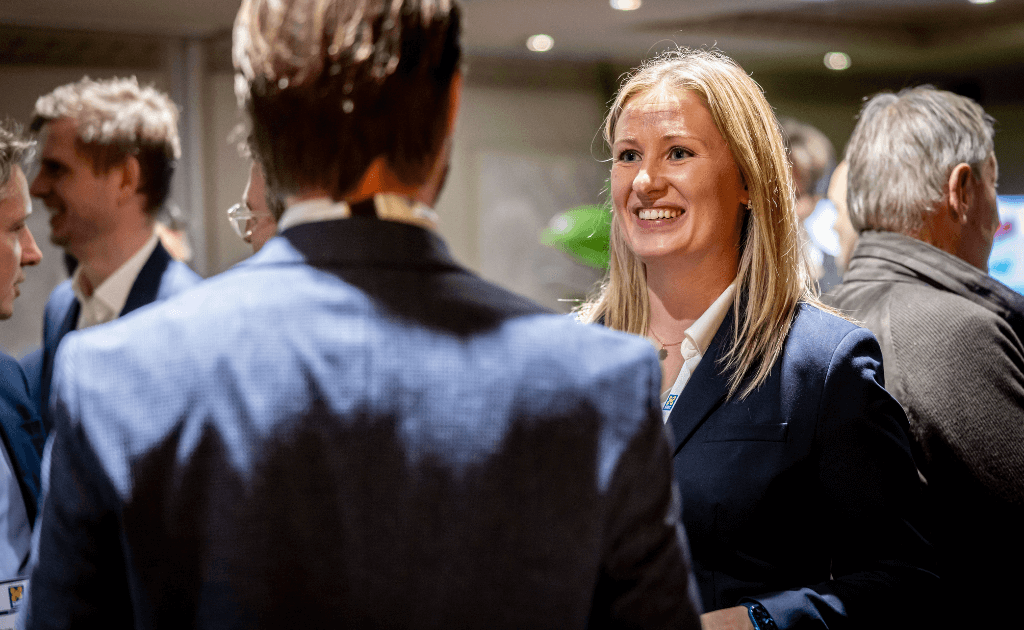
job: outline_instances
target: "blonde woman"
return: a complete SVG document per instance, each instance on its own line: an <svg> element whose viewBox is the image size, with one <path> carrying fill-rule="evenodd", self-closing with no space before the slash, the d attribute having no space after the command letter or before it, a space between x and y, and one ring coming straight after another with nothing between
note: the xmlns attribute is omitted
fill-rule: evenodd
<svg viewBox="0 0 1024 630"><path fill-rule="evenodd" d="M776 118L759 88L733 60L715 52L678 50L644 64L625 80L607 117L604 134L612 152L611 185L613 216L610 272L598 296L581 310L580 318L649 337L663 361L663 414L673 433L675 475L683 496L683 514L705 610L704 628L769 628L898 627L921 617L936 581L930 547L914 527L921 490L911 454L903 411L882 387L880 348L872 335L823 308L815 297L801 257L790 168Z"/></svg>

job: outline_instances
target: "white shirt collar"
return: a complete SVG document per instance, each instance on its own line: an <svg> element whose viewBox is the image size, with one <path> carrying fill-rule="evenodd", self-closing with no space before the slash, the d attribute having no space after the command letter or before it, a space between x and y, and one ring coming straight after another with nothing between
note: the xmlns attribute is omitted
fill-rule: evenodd
<svg viewBox="0 0 1024 630"><path fill-rule="evenodd" d="M675 381L669 390L662 392L662 401L663 421L668 422L672 410L682 391L699 364L722 324L733 302L735 283L728 286L723 292L685 332L683 340L680 344L679 351L683 358L683 363Z"/></svg>
<svg viewBox="0 0 1024 630"><path fill-rule="evenodd" d="M732 305L735 288L735 283L731 283L723 292L708 308L684 333L691 343L702 355L706 352Z"/></svg>
<svg viewBox="0 0 1024 630"><path fill-rule="evenodd" d="M378 219L408 223L429 229L436 229L437 214L426 205L396 194L378 194L373 197ZM328 198L316 198L295 203L286 209L278 223L279 232L294 226L308 223L348 218L352 215L348 204L344 202L336 202Z"/></svg>
<svg viewBox="0 0 1024 630"><path fill-rule="evenodd" d="M72 288L80 304L80 311L76 329L81 329L111 321L117 318L123 309L135 280L143 267L157 246L158 238L155 231L142 247L97 287L93 291L91 296L86 296L82 288L82 266L77 267L72 277Z"/></svg>

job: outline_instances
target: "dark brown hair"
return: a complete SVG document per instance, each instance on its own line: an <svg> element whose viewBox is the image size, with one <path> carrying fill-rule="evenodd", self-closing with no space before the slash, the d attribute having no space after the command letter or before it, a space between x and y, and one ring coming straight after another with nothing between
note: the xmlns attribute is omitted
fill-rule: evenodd
<svg viewBox="0 0 1024 630"><path fill-rule="evenodd" d="M154 217L168 196L176 162L180 155L180 144L177 127L178 109L167 95L150 86L140 87L136 77L96 81L84 76L80 81L62 86L37 100L30 130L37 133L46 123L62 118L73 119L77 132L78 146L91 160L94 173L101 174L122 163L130 155L136 158L140 166L140 180L138 191L147 197L146 211Z"/></svg>
<svg viewBox="0 0 1024 630"><path fill-rule="evenodd" d="M355 187L373 160L382 156L390 168L405 184L422 184L442 146L447 125L449 88L461 61L459 6L452 0L243 0L234 27L233 57L236 70L236 92L252 121L251 145L255 158L263 165L269 189L279 196L311 188L327 190L338 200Z"/></svg>

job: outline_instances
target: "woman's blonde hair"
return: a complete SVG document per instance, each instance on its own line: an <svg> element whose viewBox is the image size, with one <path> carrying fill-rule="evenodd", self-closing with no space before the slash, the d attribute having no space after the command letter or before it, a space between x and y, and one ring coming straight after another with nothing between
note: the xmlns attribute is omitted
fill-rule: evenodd
<svg viewBox="0 0 1024 630"><path fill-rule="evenodd" d="M760 87L735 62L720 52L679 48L648 61L626 77L605 120L604 137L610 148L613 142L616 125L626 104L635 96L660 88L688 90L701 96L738 165L750 199L743 226L733 311L734 321L731 346L722 358L730 380L729 397L740 391L743 398L765 381L774 363L780 355L798 303L802 300L818 304L815 286L807 270L799 240L792 175L779 124ZM601 321L608 327L641 335L647 334L650 307L644 265L631 250L624 237L616 214L612 215L610 269L596 296L581 308L580 318L588 322Z"/></svg>

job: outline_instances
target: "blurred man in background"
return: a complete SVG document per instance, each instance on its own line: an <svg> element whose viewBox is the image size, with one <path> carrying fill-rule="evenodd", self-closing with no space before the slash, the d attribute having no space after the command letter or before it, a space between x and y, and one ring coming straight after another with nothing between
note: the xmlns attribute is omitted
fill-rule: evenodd
<svg viewBox="0 0 1024 630"><path fill-rule="evenodd" d="M284 208L283 202L275 196L266 188L265 179L262 169L254 160L251 165L249 178L244 189L242 202L229 209L228 216L236 233L253 248L254 253L258 252L269 239L277 233L277 218L283 214Z"/></svg>
<svg viewBox="0 0 1024 630"><path fill-rule="evenodd" d="M43 445L43 428L28 393L28 383L17 361L0 351L0 497L0 581L24 576L29 554L32 525L35 519L40 486L40 461ZM0 319L8 319L13 313L14 302L19 294L18 285L25 280L24 267L38 264L42 256L26 223L31 207L27 181L21 165L33 143L21 137L10 124L0 124Z"/></svg>
<svg viewBox="0 0 1024 630"><path fill-rule="evenodd" d="M31 194L42 200L50 214L51 240L78 262L72 277L53 290L45 309L42 357L29 355L22 364L34 366L28 378L38 379L39 407L47 432L52 427L47 407L56 350L67 332L111 321L149 303L167 298L197 283L201 278L184 264L173 260L159 241L154 229L154 220L168 196L175 164L180 154L176 107L167 96L151 87L140 87L135 78L94 81L87 78L62 86L37 100L31 130L44 132L39 172L31 184Z"/></svg>
<svg viewBox="0 0 1024 630"><path fill-rule="evenodd" d="M822 202L830 173L835 163L835 154L832 144L823 133L811 125L789 118L783 118L779 120L782 126L792 168L797 197L795 207L801 225L801 240L812 275L817 282L820 290L824 292L839 283L840 279L835 262L835 257L838 253L838 240L833 227L835 214L831 204Z"/></svg>
<svg viewBox="0 0 1024 630"><path fill-rule="evenodd" d="M906 408L916 442L916 459L927 484L933 510L933 535L943 566L940 574L948 591L942 616L948 627L1018 627L1021 613L1011 604L1020 596L1024 516L1024 298L987 275L987 262L999 221L996 196L998 168L993 141L993 120L973 100L926 86L873 97L865 105L847 149L849 212L853 227L861 233L842 284L830 298L830 303L864 322L879 338L884 358L885 386Z"/></svg>
<svg viewBox="0 0 1024 630"><path fill-rule="evenodd" d="M293 626L371 628L699 628L697 602L672 484L671 454L659 408L660 367L648 342L557 316L468 272L454 261L434 229L433 205L445 180L461 89L460 8L449 0L325 0L244 0L233 30L237 86L252 122L255 152L271 190L289 198L276 236L248 261L163 304L65 341L52 392L57 422L27 619L29 627L276 628Z"/></svg>
<svg viewBox="0 0 1024 630"><path fill-rule="evenodd" d="M839 252L835 257L836 268L840 276L844 276L849 266L850 259L857 241L858 235L850 220L847 201L847 193L848 163L844 160L837 165L832 174L829 182L827 197L832 204L835 211L833 229L837 236Z"/></svg>

